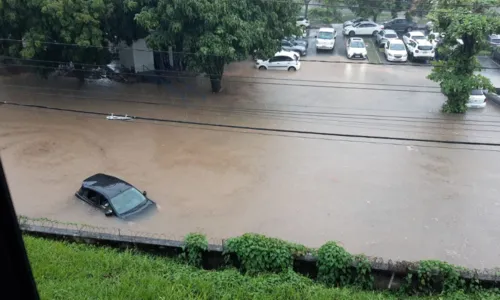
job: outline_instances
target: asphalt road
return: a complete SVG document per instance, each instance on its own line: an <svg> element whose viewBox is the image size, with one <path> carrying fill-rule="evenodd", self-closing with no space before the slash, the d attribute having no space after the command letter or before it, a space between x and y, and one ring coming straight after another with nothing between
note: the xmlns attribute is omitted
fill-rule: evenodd
<svg viewBox="0 0 500 300"><path fill-rule="evenodd" d="M227 67L223 93L216 95L210 93L205 79L162 85L123 85L102 81L80 85L72 79L44 81L27 76L1 79L0 100L70 109L227 125L321 132L323 135L289 133L167 123L155 121L114 122L100 116L0 105L0 149L17 212L26 216L159 233L178 240L188 232L204 232L214 241L248 232L257 232L317 247L329 240L339 241L351 252L404 260L439 259L466 266L479 268L500 266L500 205L497 186L500 179L499 148L397 140L393 138L408 138L453 141L500 143L499 119L500 109L489 103L485 109L468 112L465 116L444 116L438 112L444 100L436 84L425 79L430 69L401 66L304 62L300 72L260 71L253 69L250 61ZM84 178L99 172L116 175L147 191L161 208L156 214L136 222L125 222L107 217L75 199L73 195ZM378 136L384 139L324 135L326 133Z"/></svg>

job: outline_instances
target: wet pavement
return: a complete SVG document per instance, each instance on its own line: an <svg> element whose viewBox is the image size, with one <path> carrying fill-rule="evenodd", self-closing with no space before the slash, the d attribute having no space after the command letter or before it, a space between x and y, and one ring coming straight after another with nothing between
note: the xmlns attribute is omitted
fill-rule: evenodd
<svg viewBox="0 0 500 300"><path fill-rule="evenodd" d="M165 234L172 238L180 238L188 232L199 231L206 233L214 241L248 232L257 232L317 247L329 240L339 240L349 251L393 259L440 259L463 265L482 268L500 265L498 220L500 215L497 184L500 179L499 148L435 143L410 142L236 129L145 121L121 122L107 121L101 116L1 105L0 110L0 149L17 211L24 215ZM0 100L70 109L216 124L348 134L442 140L500 143L500 108L490 104L483 110L472 111L463 116L442 116L438 111L444 100L436 85L425 78L428 69L385 66L304 62L302 69L296 73L254 70L250 61L228 67L223 92L218 95L207 93L209 83L202 78L160 86L141 84L126 86L107 82L86 84L82 88L72 79L36 80L29 75L13 79L2 77ZM83 179L96 172L108 173L122 178L145 190L162 208L152 216L131 223L109 218L76 200L73 195Z"/></svg>

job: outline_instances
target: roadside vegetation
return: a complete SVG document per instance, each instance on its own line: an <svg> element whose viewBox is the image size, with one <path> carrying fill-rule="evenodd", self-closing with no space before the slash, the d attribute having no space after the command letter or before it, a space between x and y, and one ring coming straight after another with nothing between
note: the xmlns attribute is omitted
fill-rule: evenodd
<svg viewBox="0 0 500 300"><path fill-rule="evenodd" d="M303 246L254 234L248 234L228 240L226 246L228 252L236 253L241 261L241 268L238 270L231 267L217 271L200 270L200 255L206 248L206 238L198 233L186 236L186 250L189 254L175 259L143 254L132 250L123 251L102 247L49 240L27 236L24 239L35 278L42 299L336 299L340 300L403 299L448 299L452 300L479 299L498 299L500 295L493 291L482 291L478 288L467 293L463 291L453 269L450 265L437 262L425 262L419 270L423 288L435 286L434 277L436 267L442 268L448 290L431 297L432 290L420 289L416 294L405 290L395 293L373 291L369 265L365 257L351 255L335 242L329 242L317 250L308 249ZM319 259L318 281L313 281L294 272L291 268L292 258L312 251ZM348 267L355 260L358 275L353 277Z"/></svg>

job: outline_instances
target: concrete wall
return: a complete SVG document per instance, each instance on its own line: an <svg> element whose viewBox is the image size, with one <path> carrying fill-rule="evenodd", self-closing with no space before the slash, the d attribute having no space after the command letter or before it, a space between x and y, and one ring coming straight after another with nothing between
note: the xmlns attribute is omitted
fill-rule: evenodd
<svg viewBox="0 0 500 300"><path fill-rule="evenodd" d="M152 50L148 48L145 39L141 39L134 41L131 46L126 45L123 41L119 46L119 55L120 63L130 69L134 68L135 72L155 71L154 59L154 55Z"/></svg>
<svg viewBox="0 0 500 300"><path fill-rule="evenodd" d="M127 46L126 43L122 42L119 47L120 47L119 54L120 63L126 67L126 68L130 69L134 67L135 69L134 60L134 54L132 48Z"/></svg>
<svg viewBox="0 0 500 300"><path fill-rule="evenodd" d="M151 71L155 70L154 60L154 56L153 51L149 48L147 46L145 39L139 39L133 43L132 48L133 48L134 64L136 72L140 72Z"/></svg>
<svg viewBox="0 0 500 300"><path fill-rule="evenodd" d="M53 239L109 246L123 249L132 248L142 251L172 257L177 256L183 252L183 242L179 241L131 235L123 234L118 230L117 232L112 234L89 228L72 229L38 225L35 223L24 222L20 221L21 230L26 234ZM406 278L409 273L409 269L416 263L402 261L402 262L385 261L379 258L370 258L372 274L374 278L374 284L376 289L385 289L398 290L402 284L406 283ZM488 288L495 287L500 287L500 278L497 270L465 270L461 272L461 276L464 280L469 281L477 279L481 286ZM208 250L202 256L204 269L215 269L222 268L226 266L222 245L209 245ZM296 272L315 279L318 273L317 264L317 258L310 255L305 256L294 259L293 267ZM238 267L237 258L234 254L232 256L236 262L235 266ZM414 276L413 281L416 286L418 278ZM352 265L352 271L356 273L356 266Z"/></svg>

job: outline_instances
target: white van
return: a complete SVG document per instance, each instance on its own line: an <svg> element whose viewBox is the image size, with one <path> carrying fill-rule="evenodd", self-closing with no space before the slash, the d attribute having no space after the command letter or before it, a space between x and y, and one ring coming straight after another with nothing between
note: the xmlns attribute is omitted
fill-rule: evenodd
<svg viewBox="0 0 500 300"><path fill-rule="evenodd" d="M335 44L337 33L335 29L333 28L320 28L318 34L315 38L316 38L316 50L328 50L333 51Z"/></svg>

